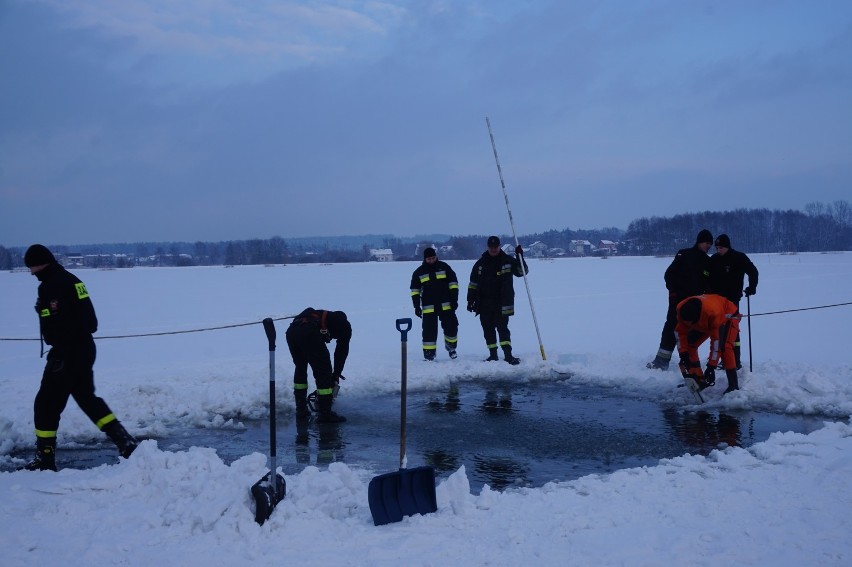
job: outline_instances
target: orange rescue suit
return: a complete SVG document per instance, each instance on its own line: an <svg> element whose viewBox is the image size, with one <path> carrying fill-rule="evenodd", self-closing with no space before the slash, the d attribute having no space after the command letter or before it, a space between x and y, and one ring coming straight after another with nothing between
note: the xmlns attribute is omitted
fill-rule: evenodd
<svg viewBox="0 0 852 567"><path fill-rule="evenodd" d="M686 354L693 366L699 365L698 348L707 338L711 338L711 345L706 366L714 368L718 365L721 356L725 371L737 369L734 350L734 344L738 335L740 316L737 306L723 296L712 294L693 296L701 301L701 309L698 321L694 323L683 321L679 315L675 331L678 338L678 351L682 359ZM678 314L682 305L694 297L683 299L677 306Z"/></svg>

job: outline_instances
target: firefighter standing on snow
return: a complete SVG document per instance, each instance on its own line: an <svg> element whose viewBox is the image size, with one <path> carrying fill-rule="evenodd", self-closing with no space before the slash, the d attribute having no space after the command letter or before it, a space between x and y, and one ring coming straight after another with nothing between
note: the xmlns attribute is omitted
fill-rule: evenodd
<svg viewBox="0 0 852 567"><path fill-rule="evenodd" d="M508 324L510 316L514 315L514 298L513 277L523 277L529 270L520 245L516 246L516 258L512 258L500 248L500 239L496 236L490 236L487 241L487 249L472 267L467 295L467 310L478 314L489 353L488 361L498 361L497 348L502 347L505 361L513 365L519 364L520 360L513 356Z"/></svg>
<svg viewBox="0 0 852 567"><path fill-rule="evenodd" d="M435 359L437 349L438 327L439 319L443 330L445 347L451 359L457 358L458 327L459 325L457 315L459 288L456 274L449 265L437 258L436 250L430 246L424 250L424 262L413 273L410 285L411 296L416 316L422 318L422 346L425 360L430 361Z"/></svg>

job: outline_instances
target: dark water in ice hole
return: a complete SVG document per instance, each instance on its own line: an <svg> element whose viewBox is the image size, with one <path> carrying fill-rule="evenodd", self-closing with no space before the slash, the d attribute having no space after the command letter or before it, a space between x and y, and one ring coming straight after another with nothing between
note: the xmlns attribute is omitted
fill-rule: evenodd
<svg viewBox="0 0 852 567"><path fill-rule="evenodd" d="M624 468L656 464L658 460L688 453L705 455L723 443L745 447L766 440L772 432L783 431L807 433L820 428L825 418L793 416L751 411L731 412L686 410L685 391L682 405L622 397L612 390L562 382L523 384L494 381L473 381L437 391L408 391L406 440L407 466L431 465L439 478L445 478L464 464L474 494L486 483L493 489L527 486L537 487L554 480L568 480L592 473L606 473ZM400 402L398 394L366 398L346 396L345 388L334 407L349 420L341 425L297 424L289 408L277 413L277 461L285 474L296 474L309 465L324 467L333 462L367 468L378 474L399 470ZM268 420L243 422L246 429L182 429L157 440L161 450L178 451L194 446L213 447L226 464L253 452L269 453ZM75 449L58 447L57 466L85 468L116 462L116 452L110 443Z"/></svg>

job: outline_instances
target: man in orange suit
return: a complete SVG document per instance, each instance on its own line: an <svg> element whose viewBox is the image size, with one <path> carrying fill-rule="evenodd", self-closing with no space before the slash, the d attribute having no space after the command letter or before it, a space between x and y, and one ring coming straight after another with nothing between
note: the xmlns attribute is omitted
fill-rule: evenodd
<svg viewBox="0 0 852 567"><path fill-rule="evenodd" d="M677 305L677 324L675 329L678 339L678 352L680 356L680 368L683 375L695 379L701 390L715 384L715 369L721 360L727 376L728 384L725 394L739 389L734 346L739 330L740 315L737 306L723 296L712 294L705 294L684 299ZM697 348L709 338L711 342L706 369L702 372Z"/></svg>

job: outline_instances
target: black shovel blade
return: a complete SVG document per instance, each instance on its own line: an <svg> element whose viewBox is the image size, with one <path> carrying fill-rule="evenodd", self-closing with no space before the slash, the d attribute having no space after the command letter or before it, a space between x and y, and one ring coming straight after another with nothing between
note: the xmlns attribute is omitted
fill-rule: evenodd
<svg viewBox="0 0 852 567"><path fill-rule="evenodd" d="M435 475L433 467L423 466L380 475L371 480L368 487L368 500L374 523L377 526L400 521L406 516L431 513L437 511L437 504L435 486Z"/></svg>
<svg viewBox="0 0 852 567"><path fill-rule="evenodd" d="M255 501L255 520L260 526L269 518L276 505L283 499L286 493L286 485L284 477L280 474L276 474L276 486L273 486L269 481L270 473L268 473L251 487L251 493Z"/></svg>

